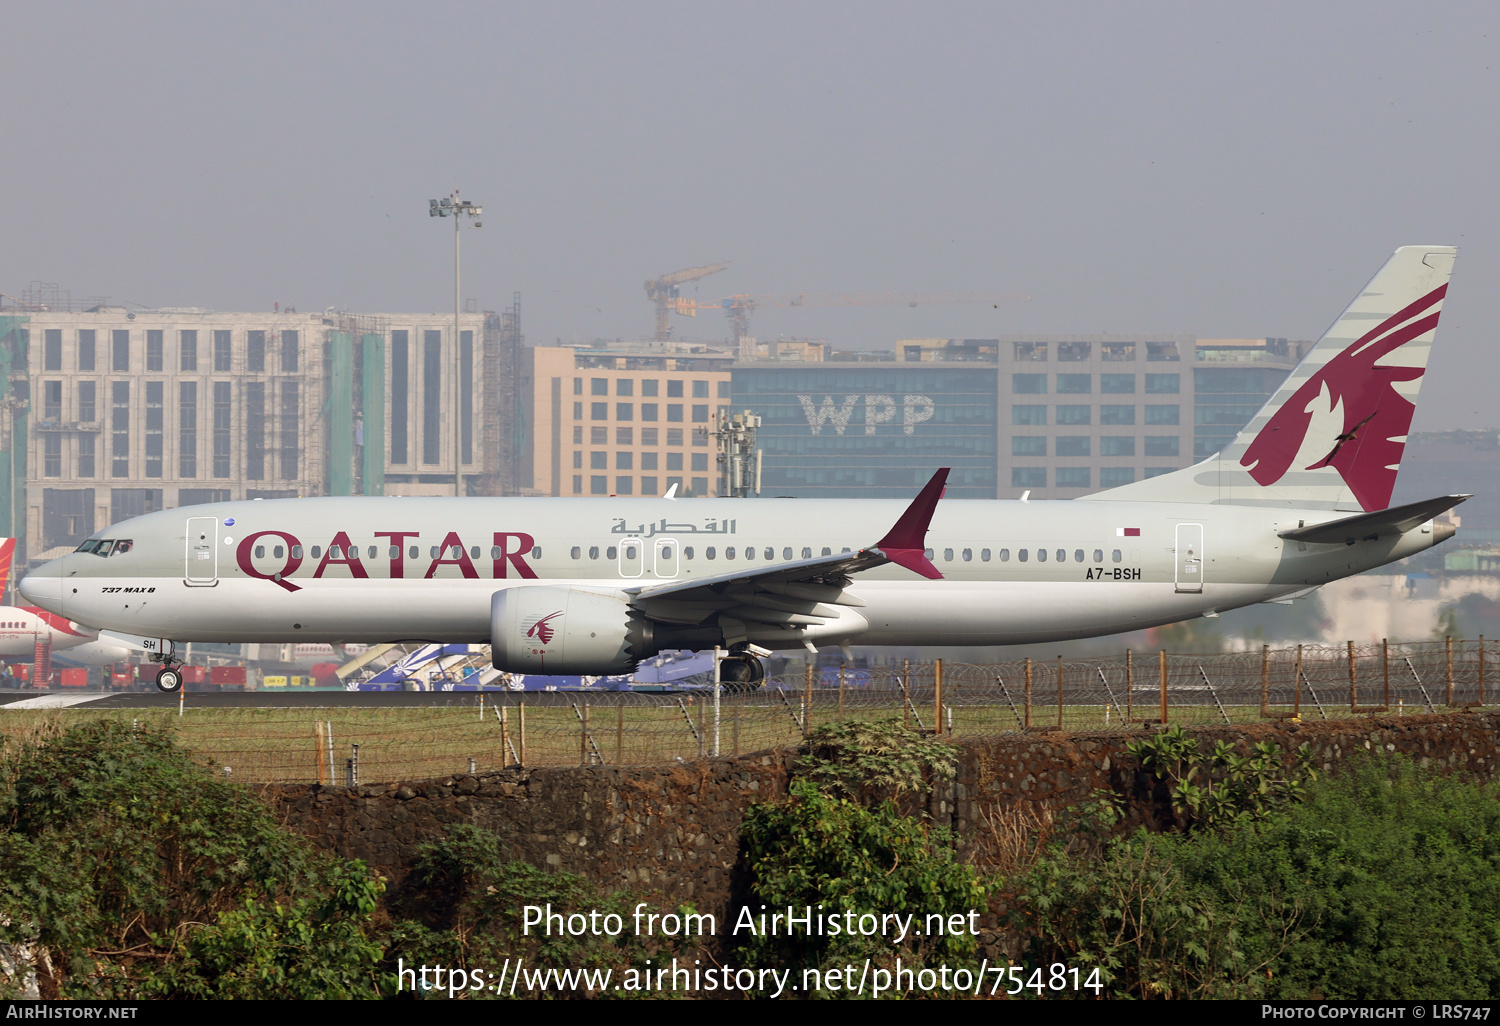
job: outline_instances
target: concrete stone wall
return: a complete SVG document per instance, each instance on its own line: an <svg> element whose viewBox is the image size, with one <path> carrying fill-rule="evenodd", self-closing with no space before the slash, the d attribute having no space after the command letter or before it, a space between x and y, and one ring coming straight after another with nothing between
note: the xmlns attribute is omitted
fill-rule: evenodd
<svg viewBox="0 0 1500 1026"><path fill-rule="evenodd" d="M1164 788L1151 788L1125 746L1143 734L1135 731L1081 734L1045 733L1000 736L966 742L958 776L946 801L938 800L934 818L952 825L962 839L971 841L983 827L985 813L1024 801L1053 814L1091 799L1098 788L1129 795L1126 826L1159 825L1172 817ZM1268 741L1279 746L1287 759L1304 744L1311 745L1320 770L1330 773L1357 751L1403 752L1424 765L1489 781L1496 777L1500 713L1467 711L1435 715L1270 723L1241 726L1192 727L1190 734L1199 740L1199 749L1206 755L1221 740L1229 742L1243 755L1255 744Z"/></svg>
<svg viewBox="0 0 1500 1026"><path fill-rule="evenodd" d="M497 833L507 857L581 874L602 886L657 893L668 902L693 902L700 911L721 914L736 901L740 826L750 804L785 796L792 754L764 752L745 756L666 766L513 769L495 773L350 788L292 785L266 787L265 795L289 826L342 856L364 859L400 887L420 843L440 838L448 824L471 823ZM1161 789L1148 786L1124 747L1142 731L1081 734L1037 732L963 741L958 778L925 797L929 816L956 829L961 844L975 844L990 815L1024 804L1054 813L1091 799L1098 787L1130 794L1128 816L1131 823L1154 823L1169 815ZM1500 713L1467 711L1446 714L1192 729L1205 752L1224 739L1244 751L1256 742L1272 741L1288 752L1310 743L1322 769L1331 772L1358 751L1403 752L1424 764L1486 780L1496 777Z"/></svg>
<svg viewBox="0 0 1500 1026"><path fill-rule="evenodd" d="M507 858L584 875L601 886L659 893L668 900L696 903L702 911L727 907L739 850L739 827L751 803L784 796L789 775L789 754L767 751L754 755L660 767L598 767L511 769L493 773L349 788L300 785L267 786L264 793L290 827L344 857L364 859L399 887L414 863L417 845L441 838L449 824L470 823L495 832Z"/></svg>

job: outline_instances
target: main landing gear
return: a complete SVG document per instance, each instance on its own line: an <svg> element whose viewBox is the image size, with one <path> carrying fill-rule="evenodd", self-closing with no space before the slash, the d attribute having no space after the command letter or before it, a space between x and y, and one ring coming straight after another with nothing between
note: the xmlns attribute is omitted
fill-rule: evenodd
<svg viewBox="0 0 1500 1026"><path fill-rule="evenodd" d="M741 693L753 691L760 687L765 677L765 666L756 653L746 649L733 651L720 661L720 681L725 691L732 693Z"/></svg>

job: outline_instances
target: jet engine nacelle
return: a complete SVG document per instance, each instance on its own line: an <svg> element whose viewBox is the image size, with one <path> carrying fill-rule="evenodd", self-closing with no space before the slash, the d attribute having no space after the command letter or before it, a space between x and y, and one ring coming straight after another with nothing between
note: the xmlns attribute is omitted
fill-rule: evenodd
<svg viewBox="0 0 1500 1026"><path fill-rule="evenodd" d="M496 592L491 599L491 642L493 666L505 672L538 674L614 675L632 673L641 659L654 653L651 624L637 618L620 592L560 586L520 586Z"/></svg>

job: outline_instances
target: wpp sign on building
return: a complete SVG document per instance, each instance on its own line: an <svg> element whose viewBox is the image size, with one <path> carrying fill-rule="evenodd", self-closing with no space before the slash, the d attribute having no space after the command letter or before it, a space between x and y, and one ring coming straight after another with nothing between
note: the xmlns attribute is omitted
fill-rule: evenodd
<svg viewBox="0 0 1500 1026"><path fill-rule="evenodd" d="M763 418L758 440L763 453L762 496L910 498L939 466L952 467L947 495L966 498L996 498L997 380L993 367L828 362L804 364L745 363L732 368L733 408L751 410Z"/></svg>

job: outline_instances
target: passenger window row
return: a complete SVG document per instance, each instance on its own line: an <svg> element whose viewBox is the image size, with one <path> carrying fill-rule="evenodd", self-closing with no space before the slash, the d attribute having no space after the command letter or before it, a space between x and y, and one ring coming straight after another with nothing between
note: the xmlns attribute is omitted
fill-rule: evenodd
<svg viewBox="0 0 1500 1026"><path fill-rule="evenodd" d="M1059 563L1067 561L1069 554L1065 548L1058 548L1052 551L1052 558ZM1077 563L1083 563L1087 561L1085 550L1080 548L1072 551L1072 560ZM1039 547L1035 552L1035 557L1038 562L1046 562L1049 558L1049 549ZM1028 562L1030 557L1030 549L1017 549L1015 558L1020 562ZM1092 562L1101 565L1104 561L1104 550L1096 548L1092 553ZM998 552L998 561L1007 563L1011 558L1011 550L1002 547ZM986 563L992 559L992 549L984 548L979 551L979 560ZM1111 562L1121 563L1124 556L1121 549L1112 549L1110 555ZM944 548L942 558L946 563L955 560L955 550L951 548ZM967 562L974 560L974 549L966 548L961 551L961 560ZM933 549L926 549L927 559L935 559L935 553Z"/></svg>
<svg viewBox="0 0 1500 1026"><path fill-rule="evenodd" d="M440 546L429 546L428 559L460 560L464 554L463 547L454 545L444 548ZM328 558L334 560L358 560L362 558L358 546L350 546L347 550L341 545L333 545L328 548ZM489 558L498 560L517 553L508 553L499 546L491 546ZM381 558L381 546L369 545L363 558L374 560ZM269 548L271 558L280 559L285 557L286 549L281 545L274 545ZM324 555L322 546L313 545L306 553L312 559L321 559ZM421 559L421 546L411 545L407 551L407 558L414 560ZM385 558L393 560L401 558L401 548L389 545ZM260 559L267 555L268 549L266 545L257 545L253 551L254 558ZM482 548L476 545L469 548L468 555L471 559L482 559ZM292 545L291 558L303 559L304 551L302 545ZM541 559L541 548L537 546L530 551L530 559Z"/></svg>
<svg viewBox="0 0 1500 1026"><path fill-rule="evenodd" d="M741 558L748 561L757 559L757 549L753 546L746 546L741 549L734 546L727 546L722 551L723 559L730 560ZM774 561L778 558L775 547L767 546L760 550L760 557L767 561ZM791 561L798 558L794 547L788 546L781 549L780 560ZM711 560L719 559L720 551L716 546L708 546L703 551L704 559ZM593 560L600 559L601 549L597 546L590 546L587 550L587 558ZM617 546L610 546L603 550L605 559L612 560L617 558L618 550ZM570 553L571 558L576 560L584 558L583 547L573 546ZM694 546L684 546L681 553L684 559L695 559ZM805 546L800 549L800 559L813 559L813 548ZM634 547L626 546L626 559L636 559ZM667 559L672 558L670 547L663 547L661 557ZM831 547L822 547L821 556L832 555ZM852 550L845 547L840 552L848 553Z"/></svg>
<svg viewBox="0 0 1500 1026"><path fill-rule="evenodd" d="M779 555L774 547L728 546L721 550L724 560L776 561ZM461 546L429 546L429 559L459 560L465 555ZM1010 562L1013 552L1007 548L982 548L978 550L979 562ZM976 556L974 548L943 548L942 561L972 562ZM613 561L620 557L618 546L589 546L586 557L591 560L605 559ZM334 560L361 559L359 547L333 545L328 548L328 558ZM1036 562L1068 562L1068 550L1039 548L1035 550ZM798 551L789 545L780 549L780 561L813 558L813 547L804 546ZM498 560L517 553L508 553L499 546L491 546L489 553L491 559ZM287 551L283 545L269 546L269 555L274 559L284 559ZM704 558L711 561L720 557L720 550L713 545L703 549ZM381 546L369 545L364 558L375 560L381 557ZM1073 563L1088 562L1086 551L1080 548L1072 551ZM1015 557L1018 562L1029 562L1032 550L1016 549ZM388 546L384 557L393 560L401 558L400 547ZM411 545L406 558L414 560L421 559L421 546ZM682 559L693 560L696 554L693 546L683 546L681 551ZM625 559L633 560L639 557L635 545L625 545ZM584 558L584 548L573 545L569 554L574 561ZM1092 550L1092 563L1101 564L1105 561L1104 549ZM260 560L268 555L268 546L256 545L253 556ZM323 558L323 548L315 545L306 554L315 560ZM673 558L673 547L663 545L658 558L669 560ZM476 545L468 550L469 559L482 559L482 548ZM1123 562L1122 549L1112 549L1109 558L1114 563ZM291 558L302 559L304 554L302 545L292 545ZM542 547L534 546L528 555L533 559L541 559ZM113 547L115 552L128 551L131 543L127 541ZM929 560L937 559L936 550L929 548L924 551ZM824 545L819 554L825 557L832 554L832 549ZM109 553L109 543L96 543L105 553ZM841 553L851 553L851 548L843 547Z"/></svg>
<svg viewBox="0 0 1500 1026"><path fill-rule="evenodd" d="M748 561L757 559L757 549L753 546L738 547L728 546L723 549L723 559L730 560L741 558ZM1013 555L1009 548L1000 548L997 553L988 547L977 550L980 562L988 562L997 557L999 562L1009 562ZM1067 562L1070 554L1062 547L1051 551L1040 548L1034 551L1037 562L1046 562L1051 558L1058 562ZM781 561L791 561L798 556L794 547L787 546L781 549L780 557ZM1088 562L1086 550L1079 548L1072 551L1072 561L1078 563ZM765 546L760 557L767 561L774 561L777 557L775 547ZM963 548L958 557L965 562L973 562L975 555L974 548ZM1105 562L1105 550L1097 548L1092 551L1092 563L1101 564ZM719 556L719 549L710 545L703 550L704 559L713 560ZM1020 562L1029 562L1031 550L1019 548L1014 557ZM610 546L603 550L604 559L615 560L618 556L618 547ZM598 560L601 556L600 546L590 546L587 550L587 559ZM942 560L949 563L955 560L955 548L946 548L942 550ZM583 547L573 546L570 553L572 560L584 559ZM1122 563L1123 553L1119 548L1110 551L1110 560L1115 563ZM800 549L800 559L813 559L813 548L805 546ZM681 553L684 559L696 558L693 546L684 546ZM634 546L627 546L625 559L637 559ZM665 559L673 558L670 547L663 547L661 557ZM935 549L925 549L926 558L936 559ZM832 548L821 547L821 556L831 556ZM852 549L843 547L841 553L849 553Z"/></svg>

